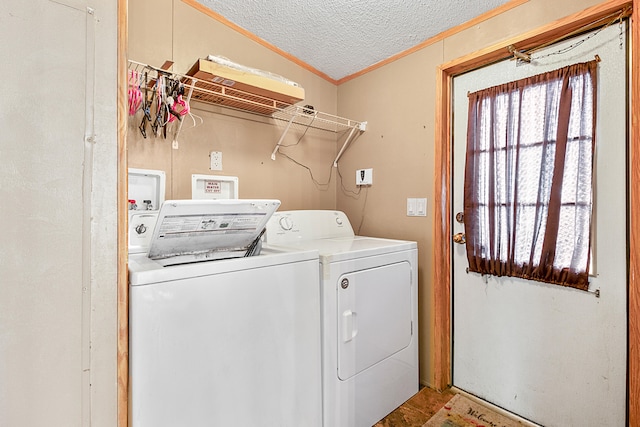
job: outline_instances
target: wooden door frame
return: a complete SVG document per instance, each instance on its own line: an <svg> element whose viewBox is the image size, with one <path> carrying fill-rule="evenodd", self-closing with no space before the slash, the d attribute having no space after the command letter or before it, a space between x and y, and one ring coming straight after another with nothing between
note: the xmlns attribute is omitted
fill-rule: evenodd
<svg viewBox="0 0 640 427"><path fill-rule="evenodd" d="M437 72L435 136L435 163L436 171L435 182L434 249L434 270L432 274L434 293L435 387L443 389L450 385L452 380L451 351L451 224L451 132L452 82L454 76L509 57L507 46L514 45L520 50L525 50L557 39L616 11L632 5L631 24L631 53L634 47L640 46L640 1L618 0L609 0L534 30L441 65ZM628 353L627 392L628 426L640 426L640 220L640 215L629 215L628 332ZM629 190L629 211L640 212L640 131L639 127L640 117L640 55L631 55L630 107L631 111L629 135L630 156L628 180Z"/></svg>
<svg viewBox="0 0 640 427"><path fill-rule="evenodd" d="M129 390L128 361L128 340L129 336L128 329L128 244L127 240L128 216L127 188L128 184L128 163L126 139L128 116L127 100L128 40L128 0L117 0L117 32L118 36L117 45L118 94L117 99L118 134L118 167L117 204L118 218L117 243L118 247L117 292L117 328L118 332L117 343L117 423L118 427L128 427L128 394Z"/></svg>

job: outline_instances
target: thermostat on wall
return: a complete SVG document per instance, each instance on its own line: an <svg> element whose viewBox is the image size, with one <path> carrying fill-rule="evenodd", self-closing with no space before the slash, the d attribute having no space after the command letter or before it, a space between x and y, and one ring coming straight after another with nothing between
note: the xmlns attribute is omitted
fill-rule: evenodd
<svg viewBox="0 0 640 427"><path fill-rule="evenodd" d="M372 168L367 168L369 169L362 169L356 170L356 184L357 186L368 185L372 185Z"/></svg>

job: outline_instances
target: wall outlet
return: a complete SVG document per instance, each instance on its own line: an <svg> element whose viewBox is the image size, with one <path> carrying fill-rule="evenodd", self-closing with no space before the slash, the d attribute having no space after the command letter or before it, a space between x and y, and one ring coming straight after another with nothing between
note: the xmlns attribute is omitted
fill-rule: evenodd
<svg viewBox="0 0 640 427"><path fill-rule="evenodd" d="M370 169L362 169L356 170L356 184L357 186L368 185L372 185L372 168L368 168Z"/></svg>
<svg viewBox="0 0 640 427"><path fill-rule="evenodd" d="M210 154L210 170L219 171L223 170L222 165L222 152L216 151L212 151Z"/></svg>

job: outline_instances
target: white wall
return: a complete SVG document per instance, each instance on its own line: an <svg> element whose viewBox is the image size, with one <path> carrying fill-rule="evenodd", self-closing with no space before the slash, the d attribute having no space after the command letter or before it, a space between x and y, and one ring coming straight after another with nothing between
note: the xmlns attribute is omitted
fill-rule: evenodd
<svg viewBox="0 0 640 427"><path fill-rule="evenodd" d="M0 107L0 221L3 227L0 242L0 426L116 426L116 290L117 220L116 215L117 149L116 84L116 2L105 0L84 1L80 0L32 1L9 0L4 2L0 14L0 73L4 81Z"/></svg>

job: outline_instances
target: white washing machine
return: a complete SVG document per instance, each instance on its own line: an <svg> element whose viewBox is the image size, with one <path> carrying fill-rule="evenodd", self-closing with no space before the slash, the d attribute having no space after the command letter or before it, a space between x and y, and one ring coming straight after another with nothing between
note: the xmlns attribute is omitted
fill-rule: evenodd
<svg viewBox="0 0 640 427"><path fill-rule="evenodd" d="M318 249L321 291L322 323L323 409L323 426L328 427L370 427L418 392L417 299L417 244L413 242L356 236L345 213L335 211L281 211L274 214L267 225L266 237L267 247L274 248L286 247L294 251Z"/></svg>
<svg viewBox="0 0 640 427"><path fill-rule="evenodd" d="M149 253L134 254L129 257L130 302L130 423L133 427L224 426L322 427L320 298L319 285L308 280L318 277L318 253L312 250L286 251L263 249L259 255L244 257L259 236L268 218L279 205L278 201L242 200L185 200L165 202L160 210Z"/></svg>

